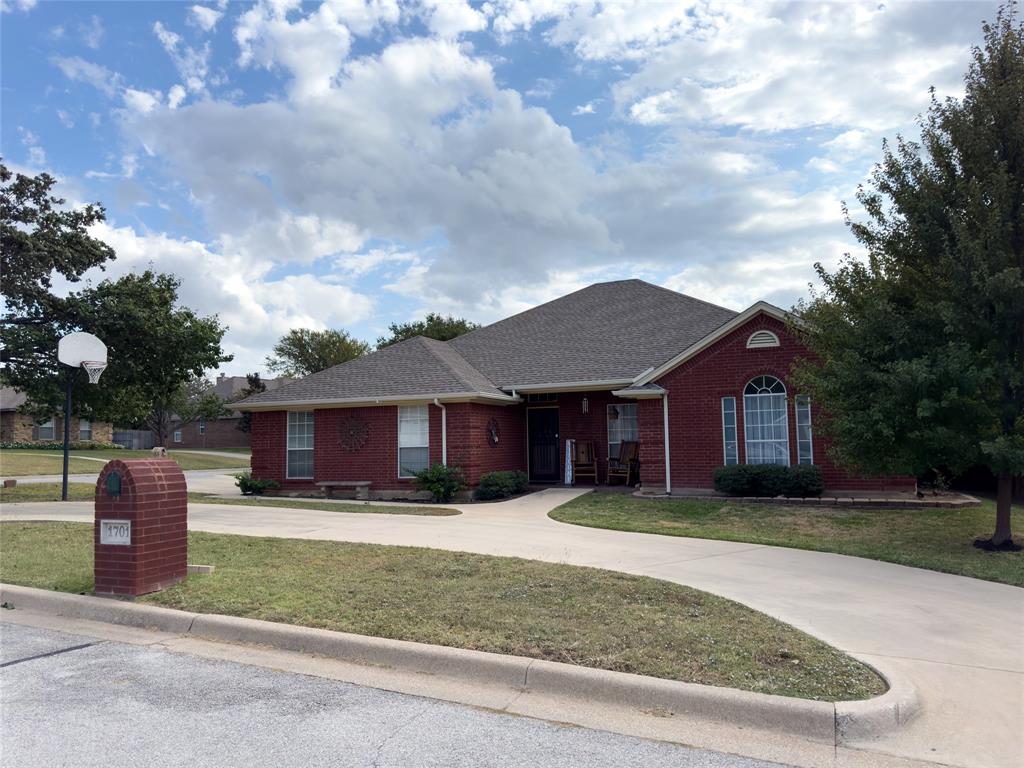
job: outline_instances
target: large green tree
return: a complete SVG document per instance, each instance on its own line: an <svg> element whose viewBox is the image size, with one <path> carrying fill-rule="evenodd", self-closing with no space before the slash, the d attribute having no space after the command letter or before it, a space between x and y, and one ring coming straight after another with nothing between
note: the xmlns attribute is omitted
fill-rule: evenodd
<svg viewBox="0 0 1024 768"><path fill-rule="evenodd" d="M154 432L157 446L165 446L171 431L201 420L213 420L228 414L228 410L223 399L217 395L210 380L201 376L195 376L185 381L167 398L154 399L149 412L142 423Z"/></svg>
<svg viewBox="0 0 1024 768"><path fill-rule="evenodd" d="M262 380L258 372L255 372L246 374L246 387L242 389L232 398L231 402L236 402L266 391L266 385ZM241 413L237 424L236 429L245 433L251 432L251 411L246 411Z"/></svg>
<svg viewBox="0 0 1024 768"><path fill-rule="evenodd" d="M451 315L445 316L438 313L428 313L424 319L405 323L393 323L389 325L390 336L377 338L377 347L382 348L418 336L423 336L442 341L448 341L478 328L478 324L463 318L457 318Z"/></svg>
<svg viewBox="0 0 1024 768"><path fill-rule="evenodd" d="M832 442L831 452L842 464L868 472L920 474L936 467L955 473L975 464L987 465L998 478L995 535L979 544L991 547L1014 547L1011 526L1011 478L1024 472L1024 30L1013 5L1007 5L992 24L984 23L984 45L974 49L962 99L934 100L920 122L921 138L918 143L901 138L883 147L883 158L857 196L864 213L848 217L852 232L867 252L864 260L848 256L834 273L816 264L824 289L799 308L799 331L817 359L797 365L796 377L829 415L824 427Z"/></svg>
<svg viewBox="0 0 1024 768"><path fill-rule="evenodd" d="M371 350L369 344L356 339L343 330L317 330L302 328L289 330L273 347L272 354L266 358L266 364L268 369L288 377L303 377L348 361L366 354Z"/></svg>

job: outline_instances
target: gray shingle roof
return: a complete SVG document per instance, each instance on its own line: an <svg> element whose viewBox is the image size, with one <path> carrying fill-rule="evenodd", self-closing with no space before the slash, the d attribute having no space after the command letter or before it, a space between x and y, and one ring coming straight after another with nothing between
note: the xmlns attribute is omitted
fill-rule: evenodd
<svg viewBox="0 0 1024 768"><path fill-rule="evenodd" d="M450 394L506 397L500 389L581 382L631 381L640 374L667 361L734 317L736 312L636 279L596 284L444 343L419 336L250 398L237 405L263 405L292 402L364 400Z"/></svg>
<svg viewBox="0 0 1024 768"><path fill-rule="evenodd" d="M449 394L471 394L501 398L507 397L477 371L455 350L446 343L423 337L416 337L382 349L373 353L294 381L271 391L264 392L240 402L235 406L256 405L268 403L367 399Z"/></svg>
<svg viewBox="0 0 1024 768"><path fill-rule="evenodd" d="M15 410L26 402L26 395L22 392L10 387L2 387L0 390L0 410L6 411L9 410Z"/></svg>
<svg viewBox="0 0 1024 768"><path fill-rule="evenodd" d="M452 340L451 344L484 375L501 387L524 386L565 382L630 380L649 368L665 362L735 316L736 312L636 279L596 284Z"/></svg>

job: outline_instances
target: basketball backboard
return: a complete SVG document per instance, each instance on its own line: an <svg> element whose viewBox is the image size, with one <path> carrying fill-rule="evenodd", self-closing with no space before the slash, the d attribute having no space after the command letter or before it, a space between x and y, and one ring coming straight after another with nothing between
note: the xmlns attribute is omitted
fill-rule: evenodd
<svg viewBox="0 0 1024 768"><path fill-rule="evenodd" d="M107 347L101 340L92 334L81 332L75 332L60 338L58 345L58 359L61 363L76 368L81 366L83 362L89 362L107 364Z"/></svg>

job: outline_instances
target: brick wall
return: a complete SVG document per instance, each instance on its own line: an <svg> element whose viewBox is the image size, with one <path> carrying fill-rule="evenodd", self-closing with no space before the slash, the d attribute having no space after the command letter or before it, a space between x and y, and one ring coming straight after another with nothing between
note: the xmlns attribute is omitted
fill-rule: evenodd
<svg viewBox="0 0 1024 768"><path fill-rule="evenodd" d="M16 411L5 411L0 414L0 442L40 442L38 437L35 423L30 416ZM96 441L111 442L113 426L107 422L92 422L92 440ZM53 441L59 442L63 440L63 417L59 414L54 416L54 432ZM71 418L71 438L73 442L79 440L79 420L76 416Z"/></svg>
<svg viewBox="0 0 1024 768"><path fill-rule="evenodd" d="M712 488L712 471L724 463L721 404L721 397L734 396L737 404L737 429L740 463L745 461L743 405L743 388L750 379L760 375L771 375L780 379L786 384L790 457L791 464L797 464L794 400L795 391L788 378L791 363L806 350L787 332L783 323L763 314L757 316L712 346L659 379L657 383L669 391L669 420L672 486L676 488ZM831 463L827 455L825 441L813 430L813 462L821 467L827 489L899 491L914 490L914 478L866 478L849 476ZM773 331L780 340L780 347L762 349L746 349L746 341L753 332L762 329ZM820 416L816 406L812 401L812 430ZM653 456L650 475L644 470L644 480L654 484ZM641 458L654 448L645 444L642 448ZM645 423L653 423L653 414L648 414Z"/></svg>
<svg viewBox="0 0 1024 768"><path fill-rule="evenodd" d="M476 485L482 475L496 471L526 470L525 420L527 415L521 405L504 406L469 403L457 403L447 405L448 449L448 464L461 466L470 485ZM492 419L496 422L498 430L498 441L495 445L489 438L489 426Z"/></svg>
<svg viewBox="0 0 1024 768"><path fill-rule="evenodd" d="M177 463L171 460L140 459L126 461L114 460L105 465L98 479L96 489L94 540L95 568L95 593L111 595L139 595L163 589L185 578L187 558L187 491L185 477ZM99 521L104 519L127 519L131 521L131 546L101 545ZM116 497L106 495L106 480L109 473L117 471L121 476L121 495Z"/></svg>
<svg viewBox="0 0 1024 768"><path fill-rule="evenodd" d="M173 440L175 428L172 428L168 447L175 448L212 449L234 447L248 447L250 443L250 437L248 433L241 432L237 428L240 418L225 418L206 421L202 425L197 421L180 427L181 437L181 442Z"/></svg>

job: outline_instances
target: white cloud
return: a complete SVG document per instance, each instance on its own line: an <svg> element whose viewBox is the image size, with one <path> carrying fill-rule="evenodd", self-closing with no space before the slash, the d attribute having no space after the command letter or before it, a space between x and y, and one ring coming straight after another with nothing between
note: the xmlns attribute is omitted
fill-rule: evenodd
<svg viewBox="0 0 1024 768"><path fill-rule="evenodd" d="M19 125L19 132L21 136L21 141L27 152L28 163L31 167L40 168L46 164L46 155L44 150L39 144L39 138L31 131Z"/></svg>
<svg viewBox="0 0 1024 768"><path fill-rule="evenodd" d="M424 15L429 29L434 33L444 38L453 39L464 33L480 31L487 27L487 18L484 13L473 8L464 0L421 0Z"/></svg>
<svg viewBox="0 0 1024 768"><path fill-rule="evenodd" d="M153 26L154 33L169 56L182 79L188 91L194 93L204 93L209 67L210 45L207 41L201 49L197 49L183 42L181 36L166 28L161 22L157 21Z"/></svg>
<svg viewBox="0 0 1024 768"><path fill-rule="evenodd" d="M79 57L58 57L52 57L51 62L57 66L68 79L78 82L85 82L91 85L108 96L114 96L122 85L123 79L120 74L112 71L101 65L90 62Z"/></svg>
<svg viewBox="0 0 1024 768"><path fill-rule="evenodd" d="M0 0L0 12L28 11L35 7L38 1L39 0Z"/></svg>
<svg viewBox="0 0 1024 768"><path fill-rule="evenodd" d="M595 101L591 101L585 104L576 106L571 113L575 116L590 115L595 114Z"/></svg>
<svg viewBox="0 0 1024 768"><path fill-rule="evenodd" d="M70 113L63 109L57 109L56 114L61 124L66 128L74 128L75 122Z"/></svg>
<svg viewBox="0 0 1024 768"><path fill-rule="evenodd" d="M94 50L99 49L105 34L105 29L101 19L97 15L92 15L88 23L81 23L78 28L81 39L86 46Z"/></svg>
<svg viewBox="0 0 1024 768"><path fill-rule="evenodd" d="M222 12L215 9L199 5L192 5L189 10L188 20L190 24L196 26L206 32L212 31L223 14Z"/></svg>
<svg viewBox="0 0 1024 768"><path fill-rule="evenodd" d="M146 114L154 110L161 102L161 94L157 91L148 92L130 88L126 88L122 94L125 106L132 112L140 114Z"/></svg>
<svg viewBox="0 0 1024 768"><path fill-rule="evenodd" d="M168 104L170 108L175 109L183 102L186 96L186 90L181 84L176 84L169 89L168 94Z"/></svg>

